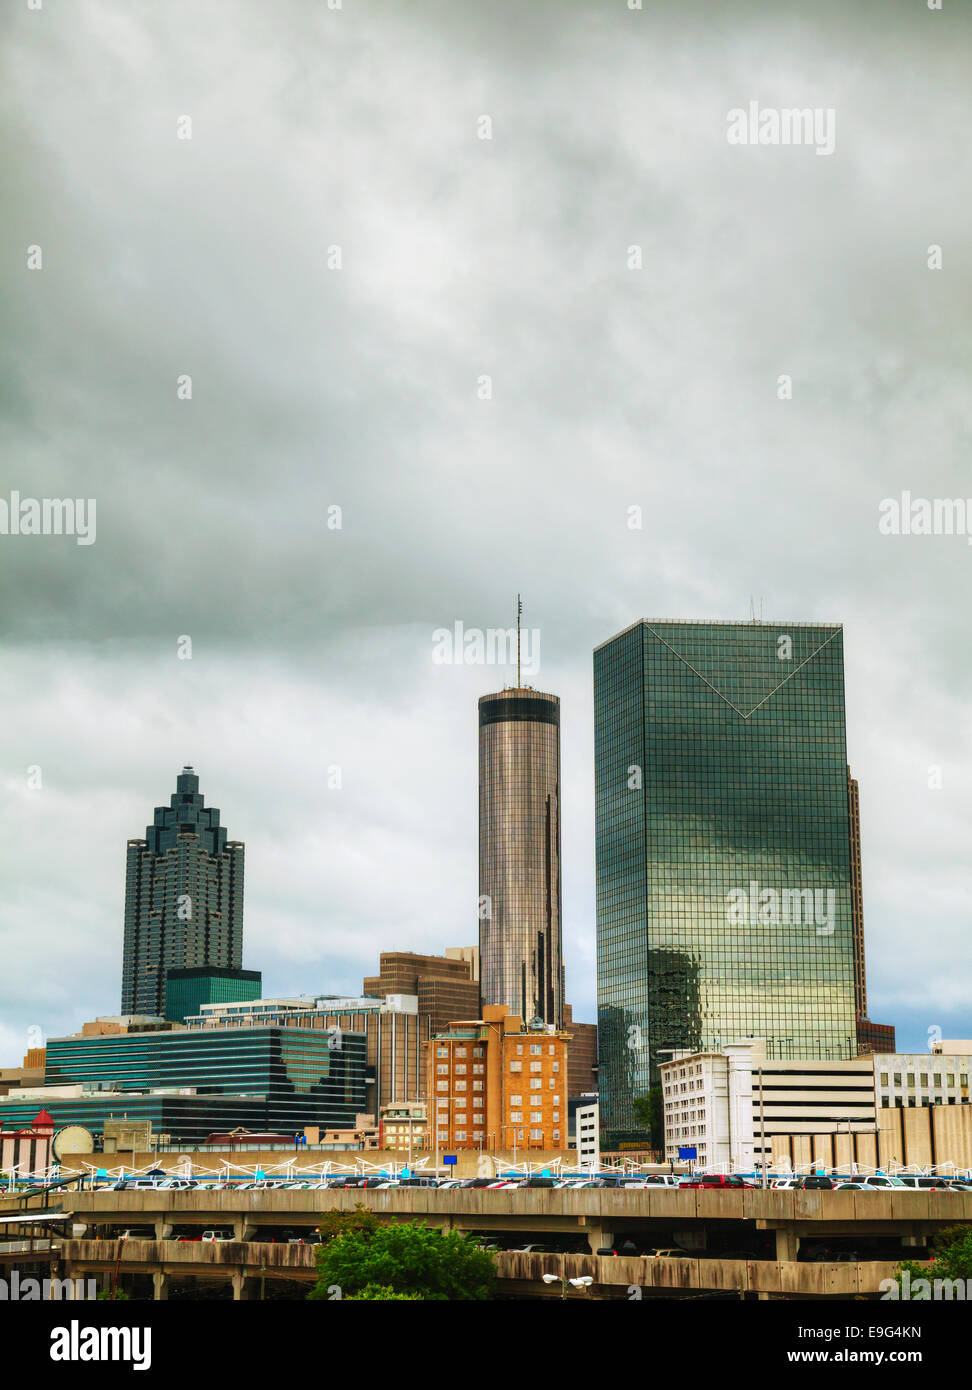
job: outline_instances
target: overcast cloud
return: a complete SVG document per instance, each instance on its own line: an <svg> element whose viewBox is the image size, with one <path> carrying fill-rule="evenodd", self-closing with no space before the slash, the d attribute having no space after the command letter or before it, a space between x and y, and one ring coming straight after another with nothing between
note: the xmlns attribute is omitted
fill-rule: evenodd
<svg viewBox="0 0 972 1390"><path fill-rule="evenodd" d="M898 1025L899 1047L925 1048L928 1028L972 1035L969 546L964 536L880 536L878 503L901 494L970 498L970 8L950 0L936 13L917 0L626 5L624 0L456 3L298 0L44 0L40 11L10 0L2 16L4 342L1 495L96 498L96 544L61 536L0 536L1 1065L18 1064L32 1027L56 1035L119 1007L125 839L141 835L187 761L246 853L245 966L264 970L265 993L358 990L383 949L439 950L477 938L477 696L512 679L509 669L434 665L435 628L508 626L522 590L525 623L541 630L540 686L562 697L566 989L579 1018L595 1018L591 648L637 618L749 618L752 599L768 620L844 622L849 762L860 781L870 1016ZM834 108L837 149L729 145L726 113L747 105ZM780 375L791 375L793 400L777 399Z"/></svg>

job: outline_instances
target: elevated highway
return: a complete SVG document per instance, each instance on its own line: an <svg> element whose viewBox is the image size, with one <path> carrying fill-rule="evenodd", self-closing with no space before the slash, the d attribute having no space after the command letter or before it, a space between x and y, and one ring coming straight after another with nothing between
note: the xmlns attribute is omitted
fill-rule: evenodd
<svg viewBox="0 0 972 1390"><path fill-rule="evenodd" d="M314 1247L287 1243L288 1238L313 1233L325 1212L367 1207L380 1220L424 1220L435 1226L489 1235L505 1246L540 1242L554 1247L548 1254L520 1254L507 1250L497 1256L500 1277L506 1288L548 1294L542 1273L591 1276L593 1297L689 1296L720 1292L756 1297L875 1297L901 1258L923 1259L934 1233L947 1226L972 1222L972 1195L928 1190L853 1191L657 1189L366 1189L226 1191L157 1190L62 1192L55 1197L59 1223L64 1239L55 1243L63 1278L110 1269L151 1275L157 1297L163 1297L173 1272L232 1281L235 1298L252 1297L251 1279L308 1281L314 1278ZM686 1257L661 1259L623 1252L631 1249L682 1247ZM225 1230L233 1239L215 1244L193 1239L212 1228ZM3 1233L13 1240L22 1234L12 1222ZM623 1253L598 1256L597 1251L614 1247Z"/></svg>

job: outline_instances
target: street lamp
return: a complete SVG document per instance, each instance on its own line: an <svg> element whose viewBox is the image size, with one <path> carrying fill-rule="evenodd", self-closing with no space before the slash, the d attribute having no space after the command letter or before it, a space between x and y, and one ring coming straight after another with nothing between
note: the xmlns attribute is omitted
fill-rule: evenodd
<svg viewBox="0 0 972 1390"><path fill-rule="evenodd" d="M550 1274L543 1274L542 1278L544 1283L548 1284L561 1282L563 1299L567 1298L567 1284L583 1290L590 1286L594 1279L590 1276L580 1276L569 1279L562 1275Z"/></svg>

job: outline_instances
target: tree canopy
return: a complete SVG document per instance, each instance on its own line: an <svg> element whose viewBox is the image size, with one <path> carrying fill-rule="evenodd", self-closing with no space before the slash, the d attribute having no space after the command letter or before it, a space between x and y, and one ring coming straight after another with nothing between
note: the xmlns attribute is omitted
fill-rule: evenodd
<svg viewBox="0 0 972 1390"><path fill-rule="evenodd" d="M436 1228L420 1222L379 1223L371 1213L360 1207L355 1213L328 1213L343 1220L328 1222L326 1218L321 1225L324 1242L317 1252L318 1281L308 1298L322 1300L357 1298L408 1298L428 1300L489 1300L494 1296L495 1268L492 1256L477 1247L468 1235Z"/></svg>

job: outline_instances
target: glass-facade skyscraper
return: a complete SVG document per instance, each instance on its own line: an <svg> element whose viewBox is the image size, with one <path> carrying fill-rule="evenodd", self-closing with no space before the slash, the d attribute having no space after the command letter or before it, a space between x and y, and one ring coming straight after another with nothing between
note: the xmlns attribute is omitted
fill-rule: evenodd
<svg viewBox="0 0 972 1390"><path fill-rule="evenodd" d="M228 840L217 808L205 808L197 774L187 765L177 777L177 787L168 807L157 807L144 839L128 840L121 1013L166 1016L166 971L171 968L218 967L239 971L242 957L244 844Z"/></svg>
<svg viewBox="0 0 972 1390"><path fill-rule="evenodd" d="M671 1049L714 1050L743 1037L763 1037L769 1058L850 1058L856 1055L855 988L842 634L840 625L640 621L598 647L594 654L599 1080L602 1125L616 1140L637 1132L631 1103L658 1082L657 1065Z"/></svg>
<svg viewBox="0 0 972 1390"><path fill-rule="evenodd" d="M560 1028L563 1022L564 979L562 958L560 789L560 703L558 697L518 686L479 699L479 807L480 991L483 1005L503 1005L527 1024L537 1017Z"/></svg>

